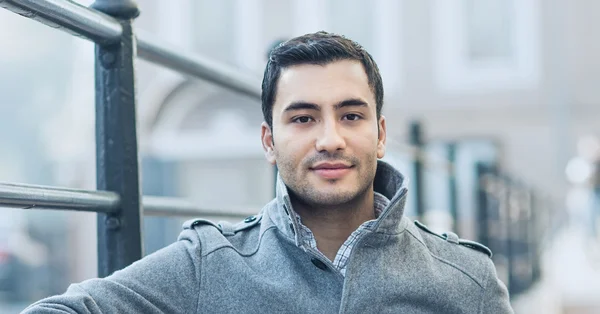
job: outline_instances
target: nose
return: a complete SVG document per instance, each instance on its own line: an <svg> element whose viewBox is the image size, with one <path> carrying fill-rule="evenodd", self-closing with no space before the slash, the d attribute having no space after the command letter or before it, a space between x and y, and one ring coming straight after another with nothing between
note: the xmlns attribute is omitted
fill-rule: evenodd
<svg viewBox="0 0 600 314"><path fill-rule="evenodd" d="M320 152L326 151L332 154L340 150L344 150L346 147L346 143L344 138L340 132L337 123L333 122L328 123L324 123L321 131L317 139L316 144L316 150Z"/></svg>

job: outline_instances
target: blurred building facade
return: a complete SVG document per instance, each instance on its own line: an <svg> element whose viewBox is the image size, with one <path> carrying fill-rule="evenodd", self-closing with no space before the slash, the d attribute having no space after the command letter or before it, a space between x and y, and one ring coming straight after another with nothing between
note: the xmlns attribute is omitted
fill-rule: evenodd
<svg viewBox="0 0 600 314"><path fill-rule="evenodd" d="M448 175L444 166L447 158L442 143L459 143L457 157L459 204L465 221L472 221L473 207L472 191L460 189L473 184L473 162L478 159L498 162L505 169L549 196L559 204L564 204L569 184L564 176L566 164L576 152L576 139L587 134L600 134L600 125L595 121L600 112L600 95L594 81L600 68L594 57L600 53L600 40L589 32L597 27L596 12L600 11L598 1L534 0L445 1L397 0L181 0L175 1L137 0L142 12L135 26L184 49L240 69L260 79L269 48L279 40L318 30L337 32L355 40L372 53L381 70L386 90L384 113L388 119L389 161L411 176L408 160L413 156L407 147L409 122L417 118L424 125L428 148L426 208L447 211L447 193L441 185ZM229 205L259 208L273 197L273 169L264 159L259 137L262 118L260 104L205 82L190 79L141 61L137 63L139 141L144 194L186 197L206 207L219 208L225 199ZM83 188L95 188L93 45L8 12L0 11L0 28L8 31L0 31L0 137L0 181L46 184ZM67 283L96 275L95 216L90 214L8 210L3 216L7 244L16 238L7 234L35 234L20 242L38 248L37 254L64 264L55 270L64 273L62 282L48 283L42 293L63 291ZM174 241L183 219L145 218L146 254ZM465 238L476 227L465 222ZM34 262L27 267L43 272ZM409 202L409 214L414 213L414 204ZM77 1L88 6L93 1Z"/></svg>

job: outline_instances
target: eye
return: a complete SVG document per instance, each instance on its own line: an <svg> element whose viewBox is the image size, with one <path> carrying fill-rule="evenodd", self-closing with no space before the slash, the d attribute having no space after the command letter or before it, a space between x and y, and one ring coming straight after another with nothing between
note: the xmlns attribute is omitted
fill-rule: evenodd
<svg viewBox="0 0 600 314"><path fill-rule="evenodd" d="M311 117L307 116L299 116L301 117L296 117L292 119L292 122L295 123L304 124L312 121L313 119Z"/></svg>
<svg viewBox="0 0 600 314"><path fill-rule="evenodd" d="M358 120L362 118L360 115L354 114L346 114L344 117L345 120L354 121Z"/></svg>

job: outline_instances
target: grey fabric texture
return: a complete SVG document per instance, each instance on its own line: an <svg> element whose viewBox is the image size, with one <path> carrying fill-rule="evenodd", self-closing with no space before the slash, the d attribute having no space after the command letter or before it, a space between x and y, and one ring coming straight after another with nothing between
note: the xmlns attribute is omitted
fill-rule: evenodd
<svg viewBox="0 0 600 314"><path fill-rule="evenodd" d="M279 179L276 198L265 206L254 220L227 227L225 236L219 225L198 218L184 223L184 229L175 243L103 279L94 279L71 285L64 294L47 298L28 307L23 313L495 313L512 313L506 287L497 277L494 265L489 255L473 246L462 245L453 235L450 241L410 222L403 214L407 191L404 178L399 172L380 160L375 181L375 190L388 198L390 202L373 227L356 243L349 257L345 278L321 253L299 246L296 226L287 216L292 207L285 185Z"/></svg>

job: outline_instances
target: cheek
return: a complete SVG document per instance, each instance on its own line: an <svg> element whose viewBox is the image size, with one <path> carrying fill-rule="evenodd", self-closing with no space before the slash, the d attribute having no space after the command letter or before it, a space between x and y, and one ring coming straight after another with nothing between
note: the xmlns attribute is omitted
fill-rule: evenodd
<svg viewBox="0 0 600 314"><path fill-rule="evenodd" d="M301 134L294 132L290 132L285 134L281 134L277 137L274 138L275 143L275 147L282 155L291 157L292 156L301 156L305 154L311 150L309 149L314 149L314 143L308 134Z"/></svg>
<svg viewBox="0 0 600 314"><path fill-rule="evenodd" d="M284 163L287 165L292 166L299 163L303 156L303 155L300 143L292 140L284 139L275 143L274 150L277 162Z"/></svg>
<svg viewBox="0 0 600 314"><path fill-rule="evenodd" d="M376 132L372 134L369 131L368 134L363 133L350 137L349 139L351 146L355 148L355 152L360 154L367 155L377 154L378 142L378 138Z"/></svg>

